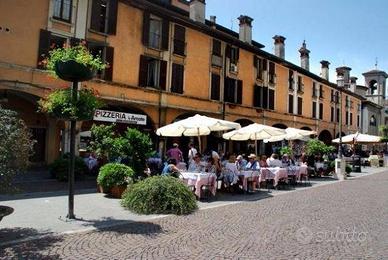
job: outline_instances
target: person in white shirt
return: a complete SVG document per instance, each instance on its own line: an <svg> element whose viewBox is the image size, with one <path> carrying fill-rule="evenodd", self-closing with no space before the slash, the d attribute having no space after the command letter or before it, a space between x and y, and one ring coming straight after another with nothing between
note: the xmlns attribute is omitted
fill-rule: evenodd
<svg viewBox="0 0 388 260"><path fill-rule="evenodd" d="M272 154L270 158L267 159L268 168L269 167L281 167L283 166L282 161L277 158L279 158L277 154Z"/></svg>
<svg viewBox="0 0 388 260"><path fill-rule="evenodd" d="M189 164L193 161L194 157L198 152L196 148L194 147L193 143L189 143L188 159L188 162Z"/></svg>
<svg viewBox="0 0 388 260"><path fill-rule="evenodd" d="M247 170L259 170L260 168L260 166L257 160L256 159L256 155L254 154L250 154L248 157L249 160L245 168Z"/></svg>

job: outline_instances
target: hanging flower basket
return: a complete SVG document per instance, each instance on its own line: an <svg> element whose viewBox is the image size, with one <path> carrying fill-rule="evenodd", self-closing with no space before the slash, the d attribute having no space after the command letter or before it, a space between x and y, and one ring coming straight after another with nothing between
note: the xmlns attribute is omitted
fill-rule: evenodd
<svg viewBox="0 0 388 260"><path fill-rule="evenodd" d="M57 48L50 51L48 57L41 62L46 68L54 77L58 77L66 81L72 81L70 82L79 81L86 81L91 79L95 76L97 71L105 69L107 65L106 63L102 61L100 55L94 56L89 51L86 47L84 43L82 43L76 46L68 46L66 45L62 48Z"/></svg>
<svg viewBox="0 0 388 260"><path fill-rule="evenodd" d="M93 90L87 89L82 89L78 92L78 96L77 100L73 103L72 97L72 93L71 88L65 89L57 90L49 94L46 98L39 101L39 110L42 112L47 113L51 116L57 118L65 120L77 120L81 121L86 120L92 120L94 113L94 111L102 106L102 102L98 99Z"/></svg>
<svg viewBox="0 0 388 260"><path fill-rule="evenodd" d="M96 75L96 70L93 70L92 68L79 63L73 60L70 60L66 61L60 61L56 62L55 67L55 72L58 77L66 81L72 81L70 82L78 81L78 82L90 80Z"/></svg>

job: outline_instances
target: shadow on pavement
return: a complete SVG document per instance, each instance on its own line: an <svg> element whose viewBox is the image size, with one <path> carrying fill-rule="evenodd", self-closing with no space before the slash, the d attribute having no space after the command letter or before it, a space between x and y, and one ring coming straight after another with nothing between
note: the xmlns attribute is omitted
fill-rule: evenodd
<svg viewBox="0 0 388 260"><path fill-rule="evenodd" d="M6 228L4 229L0 229L0 247L1 257L4 257L4 259L59 259L61 256L53 254L48 255L44 252L48 249L54 244L62 241L62 238L58 236L54 236L51 232L45 231L39 231L35 229L29 228ZM24 239L31 237L36 237L41 236L45 237L41 239L31 240L23 242L23 238Z"/></svg>
<svg viewBox="0 0 388 260"><path fill-rule="evenodd" d="M91 220L80 218L73 220L79 222L82 226L87 227L92 227L99 231L104 231L108 230L111 232L126 234L132 234L151 235L156 234L164 232L163 231L160 225L149 222L126 220L117 219L110 217L106 217L99 220Z"/></svg>

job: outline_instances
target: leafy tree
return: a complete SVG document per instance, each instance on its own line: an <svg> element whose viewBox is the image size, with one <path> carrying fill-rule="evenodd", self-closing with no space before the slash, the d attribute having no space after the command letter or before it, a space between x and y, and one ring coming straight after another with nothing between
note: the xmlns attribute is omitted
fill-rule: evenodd
<svg viewBox="0 0 388 260"><path fill-rule="evenodd" d="M334 147L326 145L326 144L321 141L317 139L312 139L308 141L306 145L306 154L310 156L319 154L323 155L331 152L334 151Z"/></svg>
<svg viewBox="0 0 388 260"><path fill-rule="evenodd" d="M110 161L111 158L116 156L120 153L119 151L121 147L120 143L117 139L114 129L116 124L110 125L93 125L91 129L91 141L89 145L88 149L94 152L99 157L105 160Z"/></svg>
<svg viewBox="0 0 388 260"><path fill-rule="evenodd" d="M129 166L134 170L137 175L142 175L143 171L145 167L146 159L150 157L153 151L152 148L152 142L148 134L145 134L136 129L128 128L123 136L120 144L122 153L123 154L129 157Z"/></svg>
<svg viewBox="0 0 388 260"><path fill-rule="evenodd" d="M14 190L12 186L12 181L15 174L27 167L29 158L32 154L33 148L35 141L31 141L31 136L25 124L18 116L16 112L10 110L4 109L0 106L0 179L0 193L10 192Z"/></svg>

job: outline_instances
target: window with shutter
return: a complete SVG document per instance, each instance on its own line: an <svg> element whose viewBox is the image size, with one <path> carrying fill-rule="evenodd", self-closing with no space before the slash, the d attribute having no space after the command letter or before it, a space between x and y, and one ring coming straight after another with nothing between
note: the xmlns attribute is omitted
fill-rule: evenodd
<svg viewBox="0 0 388 260"><path fill-rule="evenodd" d="M334 122L334 107L331 107L331 122Z"/></svg>
<svg viewBox="0 0 388 260"><path fill-rule="evenodd" d="M182 94L183 92L184 70L184 66L180 64L177 64L173 63L172 66L172 73L171 88L171 92Z"/></svg>
<svg viewBox="0 0 388 260"><path fill-rule="evenodd" d="M166 19L164 19L162 23L162 38L161 49L164 50L168 50L169 48L169 21Z"/></svg>
<svg viewBox="0 0 388 260"><path fill-rule="evenodd" d="M176 24L175 23L174 30L174 54L179 54L177 55L185 56L185 44L186 46L185 38L185 34L186 30L185 27L180 26Z"/></svg>
<svg viewBox="0 0 388 260"><path fill-rule="evenodd" d="M103 60L101 61L106 61L105 56L105 46L104 46L100 43L93 42L89 42L88 46L90 53L94 56L98 56ZM104 71L102 70L98 71L97 72L97 78L103 79L104 73Z"/></svg>
<svg viewBox="0 0 388 260"><path fill-rule="evenodd" d="M104 71L104 80L111 81L112 81L113 77L113 72L114 52L114 48L110 46L106 46L105 49L105 61L107 64L107 66Z"/></svg>
<svg viewBox="0 0 388 260"><path fill-rule="evenodd" d="M289 84L288 85L289 90L293 90L294 88L294 72L291 70L289 70L289 75L288 80Z"/></svg>
<svg viewBox="0 0 388 260"><path fill-rule="evenodd" d="M360 115L357 115L357 127L360 127Z"/></svg>
<svg viewBox="0 0 388 260"><path fill-rule="evenodd" d="M312 102L312 118L316 118L316 104L317 106L316 102Z"/></svg>
<svg viewBox="0 0 388 260"><path fill-rule="evenodd" d="M166 88L166 83L167 61L159 60L154 58L141 55L140 59L139 76L139 86L146 87L151 87L163 90L167 89ZM180 72L176 70L174 77L179 84L180 80L183 82L183 75L180 79ZM172 82L176 87L179 92L179 85Z"/></svg>
<svg viewBox="0 0 388 260"><path fill-rule="evenodd" d="M211 99L214 100L220 100L220 76L216 74L212 73L211 84Z"/></svg>
<svg viewBox="0 0 388 260"><path fill-rule="evenodd" d="M45 58L47 58L49 53L50 47L50 42L51 32L46 30L41 29L40 31L39 42L38 53L37 64L37 68L42 69L46 68L42 62Z"/></svg>
<svg viewBox="0 0 388 260"><path fill-rule="evenodd" d="M312 95L313 98L316 98L317 96L317 91L316 82L313 82Z"/></svg>
<svg viewBox="0 0 388 260"><path fill-rule="evenodd" d="M302 110L303 99L300 97L298 97L298 115L302 115L303 111Z"/></svg>
<svg viewBox="0 0 388 260"><path fill-rule="evenodd" d="M353 113L350 113L350 125L353 125Z"/></svg>
<svg viewBox="0 0 388 260"><path fill-rule="evenodd" d="M293 105L294 100L294 96L293 95L289 95L288 100L288 113L289 113L293 114L294 113L293 109L294 110L293 108L294 104Z"/></svg>
<svg viewBox="0 0 388 260"><path fill-rule="evenodd" d="M242 104L242 100L243 84L241 80L237 80L227 77L225 78L224 95L224 101L227 102L239 104Z"/></svg>
<svg viewBox="0 0 388 260"><path fill-rule="evenodd" d="M323 120L323 114L324 110L323 112L324 107L323 109L323 103L320 103L319 106L319 119Z"/></svg>
<svg viewBox="0 0 388 260"><path fill-rule="evenodd" d="M90 25L90 29L103 33L112 34L116 34L118 4L118 0L92 0L91 18Z"/></svg>
<svg viewBox="0 0 388 260"><path fill-rule="evenodd" d="M269 89L268 92L268 109L273 110L275 109L275 91L273 89Z"/></svg>
<svg viewBox="0 0 388 260"><path fill-rule="evenodd" d="M323 96L324 91L323 90L323 86L321 85L319 85L319 98L321 98L322 100Z"/></svg>
<svg viewBox="0 0 388 260"><path fill-rule="evenodd" d="M53 18L67 22L70 22L71 20L72 8L72 0L54 0L53 17Z"/></svg>
<svg viewBox="0 0 388 260"><path fill-rule="evenodd" d="M262 98L263 96L262 102L262 106L264 109L268 109L268 87L263 87L262 90Z"/></svg>
<svg viewBox="0 0 388 260"><path fill-rule="evenodd" d="M162 20L153 16L152 16L149 21L149 28L148 45L146 46L157 49L161 49L162 37Z"/></svg>
<svg viewBox="0 0 388 260"><path fill-rule="evenodd" d="M275 83L276 74L275 73L275 63L271 62L269 62L269 73L268 71L269 75L268 73L269 77L269 83L275 84L273 83Z"/></svg>
<svg viewBox="0 0 388 260"><path fill-rule="evenodd" d="M262 87L260 86L256 85L254 86L253 101L253 106L256 107L261 108L262 106Z"/></svg>
<svg viewBox="0 0 388 260"><path fill-rule="evenodd" d="M338 107L336 110L336 122L339 123L340 119L339 117L340 113L340 111Z"/></svg>
<svg viewBox="0 0 388 260"><path fill-rule="evenodd" d="M241 80L237 80L237 90L235 103L240 104L242 104L243 85L243 81Z"/></svg>
<svg viewBox="0 0 388 260"><path fill-rule="evenodd" d="M221 41L217 40L218 39L213 39L212 52L213 55L220 57L222 56L221 51Z"/></svg>
<svg viewBox="0 0 388 260"><path fill-rule="evenodd" d="M349 113L350 112L346 111L346 115L345 118L346 116L345 123L347 126L349 123Z"/></svg>

